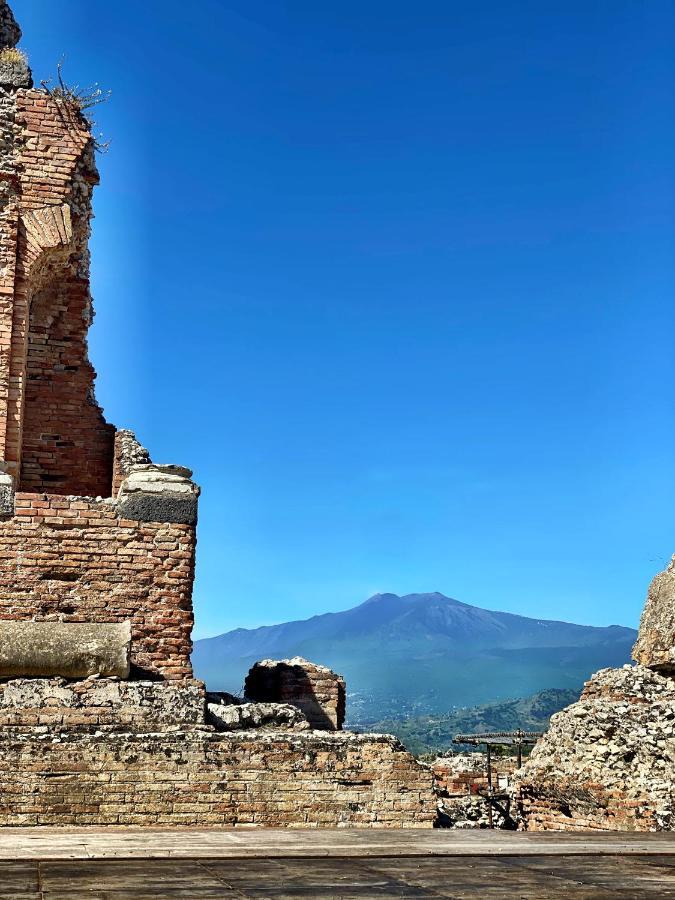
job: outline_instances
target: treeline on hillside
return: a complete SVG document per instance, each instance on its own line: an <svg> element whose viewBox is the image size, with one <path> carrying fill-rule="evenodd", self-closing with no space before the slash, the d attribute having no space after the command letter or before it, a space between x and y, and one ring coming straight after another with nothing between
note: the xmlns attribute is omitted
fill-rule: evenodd
<svg viewBox="0 0 675 900"><path fill-rule="evenodd" d="M359 730L389 733L396 735L410 751L418 755L463 749L452 743L455 735L493 731L511 731L519 729L527 731L546 731L551 716L562 709L578 700L580 691L565 689L547 689L528 697L503 701L467 708L452 710L446 713L404 718L389 717L374 721L363 721L350 723Z"/></svg>

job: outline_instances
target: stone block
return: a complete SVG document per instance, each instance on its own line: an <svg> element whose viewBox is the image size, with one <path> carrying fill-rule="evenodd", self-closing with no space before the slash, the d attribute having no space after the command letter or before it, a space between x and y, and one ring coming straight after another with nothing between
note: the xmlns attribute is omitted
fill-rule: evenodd
<svg viewBox="0 0 675 900"><path fill-rule="evenodd" d="M311 728L303 712L298 708L289 704L267 703L250 703L236 704L208 703L208 721L219 731L232 731L252 729L291 730L301 731Z"/></svg>
<svg viewBox="0 0 675 900"><path fill-rule="evenodd" d="M4 470L5 464L0 462L0 518L11 517L15 515L15 488L14 479Z"/></svg>
<svg viewBox="0 0 675 900"><path fill-rule="evenodd" d="M53 622L0 621L0 677L42 677L61 676L67 678L80 678L94 675L128 677L130 670L131 627L128 622L116 624L88 624Z"/></svg>
<svg viewBox="0 0 675 900"><path fill-rule="evenodd" d="M176 466L161 466L149 464L134 467L129 475L122 483L118 497L117 508L120 517L145 522L156 522L180 524L195 526L197 522L199 487L191 480L192 472L188 469Z"/></svg>

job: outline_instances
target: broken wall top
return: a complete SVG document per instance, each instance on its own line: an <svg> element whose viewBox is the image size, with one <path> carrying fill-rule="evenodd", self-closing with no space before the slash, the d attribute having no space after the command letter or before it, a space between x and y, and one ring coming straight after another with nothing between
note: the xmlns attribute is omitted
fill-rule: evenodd
<svg viewBox="0 0 675 900"><path fill-rule="evenodd" d="M647 599L641 618L637 640L633 650L633 658L639 663L666 674L675 675L675 556L668 567L654 578L649 588Z"/></svg>

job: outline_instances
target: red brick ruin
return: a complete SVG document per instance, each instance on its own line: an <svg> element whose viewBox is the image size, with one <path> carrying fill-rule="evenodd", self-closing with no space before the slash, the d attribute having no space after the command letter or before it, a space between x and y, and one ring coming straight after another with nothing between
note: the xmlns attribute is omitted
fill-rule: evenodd
<svg viewBox="0 0 675 900"><path fill-rule="evenodd" d="M199 489L187 468L154 464L132 433L108 425L94 397L95 373L87 355L87 332L92 319L88 246L93 188L98 182L94 140L76 99L63 90L34 89L25 56L15 49L21 34L6 0L0 2L0 825L350 825L384 827L431 827L436 813L430 774L392 737L343 733L344 682L328 670L293 659L294 690L266 681L245 703L227 695L210 695L192 675L193 586Z"/></svg>

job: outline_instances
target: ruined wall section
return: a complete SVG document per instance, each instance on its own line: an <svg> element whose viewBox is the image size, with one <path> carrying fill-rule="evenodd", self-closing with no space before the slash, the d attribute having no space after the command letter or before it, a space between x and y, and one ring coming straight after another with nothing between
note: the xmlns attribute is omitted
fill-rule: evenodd
<svg viewBox="0 0 675 900"><path fill-rule="evenodd" d="M188 727L207 729L204 724L205 691L203 683L196 681L143 681L135 682L97 676L81 681L68 681L62 678L14 679L0 683L0 730L6 729L16 734L27 734L36 737L42 734L58 734L62 732L150 732L181 731Z"/></svg>
<svg viewBox="0 0 675 900"><path fill-rule="evenodd" d="M93 394L95 374L87 354L87 333L93 316L89 280L89 242L92 190L98 179L89 127L70 103L33 90L19 90L16 95L16 115L21 217L19 227L12 332L6 461L20 467L19 488L24 491L44 491L59 495L111 496L115 428L107 424Z"/></svg>
<svg viewBox="0 0 675 900"><path fill-rule="evenodd" d="M675 825L675 793L672 788L675 769L675 681L644 666L626 666L620 669L602 669L587 683L579 701L552 717L550 729L538 743L518 776L518 792L523 820L528 830L582 831L592 829L619 831L671 830Z"/></svg>
<svg viewBox="0 0 675 900"><path fill-rule="evenodd" d="M168 467L158 471L130 432L119 432L107 424L94 396L95 373L87 355L87 336L93 313L90 292L89 249L92 191L98 179L89 125L69 100L24 87L4 88L0 64L0 620L88 623L131 622L132 679L146 674L171 680L191 678L192 587L194 572L198 488L189 480L192 473Z"/></svg>
<svg viewBox="0 0 675 900"><path fill-rule="evenodd" d="M638 665L598 671L585 686L581 700L552 717L549 731L540 739L522 770L518 774L516 793L521 807L523 827L532 830L577 830L596 829L620 831L675 830L675 561L655 577L650 587L633 655Z"/></svg>
<svg viewBox="0 0 675 900"><path fill-rule="evenodd" d="M0 619L99 623L132 622L131 661L137 678L145 672L169 679L189 678L192 674L190 658L193 617L191 596L194 571L196 533L192 526L168 522L141 522L120 517L114 503L22 492L16 496L16 515L0 524Z"/></svg>
<svg viewBox="0 0 675 900"><path fill-rule="evenodd" d="M155 734L45 734L43 738L20 734L14 729L0 729L0 826L63 825L90 826L120 825L221 826L262 826L431 828L436 812L430 772L407 753L396 739L380 735L355 735L319 732L298 734L253 731L229 734L186 732Z"/></svg>
<svg viewBox="0 0 675 900"><path fill-rule="evenodd" d="M20 185L18 175L18 162L16 150L16 103L15 94L0 87L0 459L7 460L7 432L9 419L17 419L16 394L12 395L10 368L13 328L14 302L19 224L19 207ZM15 457L18 458L19 449L15 441Z"/></svg>

